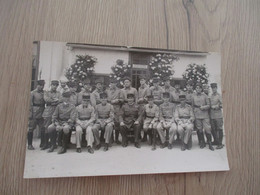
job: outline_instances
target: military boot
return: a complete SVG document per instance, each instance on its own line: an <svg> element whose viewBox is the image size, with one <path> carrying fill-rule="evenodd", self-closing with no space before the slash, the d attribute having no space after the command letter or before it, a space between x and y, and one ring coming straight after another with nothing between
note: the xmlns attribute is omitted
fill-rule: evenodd
<svg viewBox="0 0 260 195"><path fill-rule="evenodd" d="M214 151L214 149L211 142L212 138L211 134L206 133L207 140L209 147L210 150Z"/></svg>
<svg viewBox="0 0 260 195"><path fill-rule="evenodd" d="M28 150L34 150L34 147L32 145L33 136L33 132L28 132L27 136L28 142Z"/></svg>

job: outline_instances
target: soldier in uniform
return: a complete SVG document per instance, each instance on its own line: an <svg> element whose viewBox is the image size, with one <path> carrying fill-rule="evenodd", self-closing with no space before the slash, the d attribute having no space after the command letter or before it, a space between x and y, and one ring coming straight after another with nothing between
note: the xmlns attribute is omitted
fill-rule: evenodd
<svg viewBox="0 0 260 195"><path fill-rule="evenodd" d="M92 93L92 94L94 98L92 101L93 106L95 106L101 103L100 94L103 93L104 89L103 91L103 84L101 80L102 79L96 79L95 84L96 84L96 88Z"/></svg>
<svg viewBox="0 0 260 195"><path fill-rule="evenodd" d="M148 96L150 92L149 91L149 87L146 83L146 78L147 77L143 76L138 77L140 78L140 87L138 89L138 98L137 102L140 107L144 107L145 104L147 104L147 96ZM146 142L147 140L147 133L148 132L144 131L144 136L143 134L142 142ZM142 121L141 123L143 123Z"/></svg>
<svg viewBox="0 0 260 195"><path fill-rule="evenodd" d="M92 92L91 93L92 88L90 84L90 80L88 79L86 79L83 83L83 87L81 91L81 92L78 93L78 104L81 104L82 102L82 98L83 94L90 94L90 102L92 106L95 106L95 98L93 94L91 94Z"/></svg>
<svg viewBox="0 0 260 195"><path fill-rule="evenodd" d="M164 92L166 93L163 93L163 97L164 103L160 105L159 110L160 108L160 113L159 117L160 121L157 127L157 131L160 137L161 143L162 143L161 148L164 148L168 146L169 149L172 149L172 144L174 137L177 133L177 127L174 118L175 106L173 103L169 102L170 96L171 95L167 92ZM166 139L165 130L168 131L169 131L169 146Z"/></svg>
<svg viewBox="0 0 260 195"><path fill-rule="evenodd" d="M153 103L153 96L151 95L149 95L147 96L148 104L144 105L144 115L143 130L149 134L149 138L150 142L152 145L152 150L155 150L156 148L156 133L159 120L159 107Z"/></svg>
<svg viewBox="0 0 260 195"><path fill-rule="evenodd" d="M44 144L44 120L42 116L45 107L44 94L43 87L44 89L45 81L43 80L38 80L36 89L31 92L30 108L29 117L28 143L28 149L30 150L34 150L34 147L32 146L33 134L34 129L38 126L40 131L41 136L41 140L40 147L42 148Z"/></svg>
<svg viewBox="0 0 260 195"><path fill-rule="evenodd" d="M124 88L122 90L125 104L127 102L128 98L127 99L127 94L134 94L134 102L137 102L138 97L138 93L136 89L131 86L131 79L129 77L125 77L123 80L124 84Z"/></svg>
<svg viewBox="0 0 260 195"><path fill-rule="evenodd" d="M129 93L128 95L127 93L127 103L122 106L121 109L119 118L120 124L120 130L122 137L122 145L123 147L127 147L128 144L127 133L132 127L134 131L134 138L135 146L136 148L140 148L139 138L140 130L141 126L140 125L142 118L143 112L142 108L138 106L135 102L135 96L133 93Z"/></svg>
<svg viewBox="0 0 260 195"><path fill-rule="evenodd" d="M164 86L162 86L163 92L167 92L170 93L170 102L172 102L172 98L173 100L172 95L175 91L175 88L171 86L171 81L169 77L166 77L164 80Z"/></svg>
<svg viewBox="0 0 260 195"><path fill-rule="evenodd" d="M180 95L179 100L180 100L180 104L176 106L175 115L175 121L177 122L177 126L178 132L182 141L182 145L181 150L183 151L191 148L191 141L191 137L193 129L194 116L192 108L190 105L186 104L186 96L184 95Z"/></svg>
<svg viewBox="0 0 260 195"><path fill-rule="evenodd" d="M49 144L48 145L49 140L48 127L51 125L52 121L52 116L55 110L56 106L60 103L61 99L61 95L59 91L57 91L57 88L59 84L59 81L57 80L52 80L51 83L51 89L48 91L44 92L44 99L46 103L46 107L42 115L44 119L45 135L45 140L44 145L42 149L43 150L47 149Z"/></svg>
<svg viewBox="0 0 260 195"><path fill-rule="evenodd" d="M92 129L95 119L95 111L93 106L91 106L90 101L90 94L86 94L88 93L82 95L82 103L78 106L76 108L77 112L76 123L76 151L79 153L81 153L81 144L83 131L85 131L84 136L86 137L87 143L87 148L88 152L93 154L94 152L93 148L92 148L94 140Z"/></svg>
<svg viewBox="0 0 260 195"><path fill-rule="evenodd" d="M212 140L211 133L211 129L209 115L208 111L210 107L210 103L208 97L203 93L202 92L202 88L201 84L197 84L196 87L196 94L194 94L192 101L192 105L194 110L195 120L195 126L197 131L199 142L200 148L203 148L207 145L205 145L203 129L205 130L205 132L209 146L210 151L215 149L212 147L211 138Z"/></svg>
<svg viewBox="0 0 260 195"><path fill-rule="evenodd" d="M78 99L77 88L77 84L75 82L71 82L69 85L69 91L71 92L70 99L70 103L74 105L75 106L79 105L78 104Z"/></svg>
<svg viewBox="0 0 260 195"><path fill-rule="evenodd" d="M60 80L60 85L59 89L56 89L61 93L59 94L63 94L64 93L62 92L69 91L69 87L67 86L67 82L64 80Z"/></svg>
<svg viewBox="0 0 260 195"><path fill-rule="evenodd" d="M208 97L209 93L209 86L207 84L203 84L202 86L202 90L204 94L205 93Z"/></svg>
<svg viewBox="0 0 260 195"><path fill-rule="evenodd" d="M153 78L153 85L154 86L150 87L150 95L152 95L154 99L154 103L158 106L160 106L163 102L162 96L163 92L162 86L161 88L159 85L159 79L157 78Z"/></svg>
<svg viewBox="0 0 260 195"><path fill-rule="evenodd" d="M176 105L180 103L179 97L180 95L184 95L184 93L181 89L180 87L180 83L177 81L175 81L175 86L174 84L175 90L175 91L171 93L172 97L172 103L174 103Z"/></svg>
<svg viewBox="0 0 260 195"><path fill-rule="evenodd" d="M112 105L108 103L107 102L107 97L108 99L107 93L101 93L100 95L100 99L101 103L97 105L96 106L96 121L92 129L94 136L96 145L96 149L100 149L101 146L99 134L99 130L103 131L104 132L105 144L104 151L107 151L109 148L109 144L111 139L112 131L113 133L114 121L114 109Z"/></svg>
<svg viewBox="0 0 260 195"><path fill-rule="evenodd" d="M194 94L193 89L193 82L192 81L188 81L186 87L187 91L186 92L186 103L190 105L192 105L192 99Z"/></svg>
<svg viewBox="0 0 260 195"><path fill-rule="evenodd" d="M60 132L62 136L62 146L60 150L59 149L58 154L62 154L66 152L70 139L70 133L71 129L74 124L77 115L76 108L73 104L70 103L70 100L71 92L69 91L65 92L63 92L62 96L62 100L63 102L61 103L56 107L54 112L52 116L52 124L48 127L48 131L49 135L51 138L51 143L52 145L48 152L53 152L56 147L56 140L57 132Z"/></svg>
<svg viewBox="0 0 260 195"><path fill-rule="evenodd" d="M222 106L222 99L221 95L217 92L217 83L211 83L212 92L213 92L210 98L211 105L210 112L211 122L212 132L215 132L216 138L216 139L217 145L216 149L221 149L225 146L222 144L223 136L223 121Z"/></svg>
<svg viewBox="0 0 260 195"><path fill-rule="evenodd" d="M123 103L124 99L122 91L117 87L117 81L116 79L112 79L110 83L110 87L107 91L108 97L108 102L113 105L114 111L114 117L115 135L115 141L117 144L121 144L121 142L119 140L119 134L120 130L119 117L121 105Z"/></svg>

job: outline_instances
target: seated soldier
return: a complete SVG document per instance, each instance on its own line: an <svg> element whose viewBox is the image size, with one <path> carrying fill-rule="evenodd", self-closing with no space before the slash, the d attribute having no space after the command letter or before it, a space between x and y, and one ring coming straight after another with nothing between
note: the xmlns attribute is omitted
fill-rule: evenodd
<svg viewBox="0 0 260 195"><path fill-rule="evenodd" d="M134 138L135 146L136 148L140 148L139 137L140 129L140 125L142 117L142 110L135 102L135 95L131 93L130 93L128 94L127 95L127 103L122 106L121 109L119 117L120 125L120 130L122 137L122 145L123 147L127 147L128 143L127 135L127 131L129 131L132 127L134 131Z"/></svg>
<svg viewBox="0 0 260 195"><path fill-rule="evenodd" d="M143 128L144 132L147 132L149 136L149 140L152 145L152 150L155 150L156 148L156 129L158 124L159 118L159 107L153 103L153 96L151 95L149 95L147 96L148 104L144 105L144 119Z"/></svg>
<svg viewBox="0 0 260 195"><path fill-rule="evenodd" d="M94 153L94 151L92 147L93 146L94 138L92 130L92 127L95 120L95 112L94 107L91 106L90 101L90 94L83 94L82 97L82 104L76 107L77 112L76 125L76 150L79 154L81 151L81 145L83 129L85 132L86 130L85 134L87 142L87 149L89 153Z"/></svg>
<svg viewBox="0 0 260 195"><path fill-rule="evenodd" d="M163 97L164 103L160 105L160 113L159 117L160 121L157 127L157 131L160 137L161 143L162 143L161 148L164 148L168 146L170 150L172 147L172 142L174 137L177 133L177 127L174 118L175 106L174 104L169 102L170 96L171 95L167 92L165 92L164 94L163 92ZM168 131L169 131L169 140L170 142L169 147L166 139L165 130Z"/></svg>
<svg viewBox="0 0 260 195"><path fill-rule="evenodd" d="M52 116L52 123L48 128L49 137L51 137L51 145L52 145L49 151L47 152L53 152L56 147L56 142L57 132L63 133L62 134L62 147L58 152L58 154L62 154L66 152L70 138L70 132L76 118L76 109L74 105L70 103L70 98L71 92L67 91L68 92L63 92L62 96L62 100L63 102L61 103L56 107L54 112Z"/></svg>
<svg viewBox="0 0 260 195"><path fill-rule="evenodd" d="M97 150L100 149L101 145L100 141L99 130L104 131L105 144L104 151L106 151L108 150L111 137L113 131L114 123L114 109L112 105L106 102L108 97L107 93L101 93L100 95L100 99L101 103L97 105L96 106L96 121L92 129L94 136Z"/></svg>
<svg viewBox="0 0 260 195"><path fill-rule="evenodd" d="M184 102L186 101L186 95L180 95L179 97L180 103L181 104L176 106L175 115L175 120L177 123L178 129L177 127L182 143L182 145L181 150L184 151L185 149L189 149L191 148L191 144L192 143L188 144L191 139L191 137L194 125L193 126L194 116L193 111L191 106Z"/></svg>

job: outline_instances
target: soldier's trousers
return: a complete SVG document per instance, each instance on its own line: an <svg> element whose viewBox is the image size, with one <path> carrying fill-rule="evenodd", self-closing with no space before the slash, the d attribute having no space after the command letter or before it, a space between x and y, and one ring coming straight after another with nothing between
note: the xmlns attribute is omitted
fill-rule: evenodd
<svg viewBox="0 0 260 195"><path fill-rule="evenodd" d="M111 137L113 130L113 123L109 123L107 124L105 125L107 126L102 127L101 124L94 124L92 128L92 130L94 137L96 145L100 144L100 139L99 130L104 131L104 133L105 143L109 144L110 142Z"/></svg>
<svg viewBox="0 0 260 195"><path fill-rule="evenodd" d="M125 126L120 126L120 130L122 137L122 142L125 143L127 142L125 141L129 140L127 138L127 134L129 130L130 132L131 127L134 131L134 142L137 143L139 142L139 138L140 130L141 126L138 124L134 124L130 127L128 127L124 125Z"/></svg>
<svg viewBox="0 0 260 195"><path fill-rule="evenodd" d="M186 144L188 144L188 142L191 136L193 129L193 124L191 123L180 123L180 126L179 124L177 129L179 130L177 130L180 136L182 141Z"/></svg>
<svg viewBox="0 0 260 195"><path fill-rule="evenodd" d="M86 129L84 129L86 131L85 135L87 142L88 146L92 147L93 145L94 140L94 136L92 130L92 126L89 125ZM77 148L81 148L81 144L83 131L83 128L79 125L77 125L76 128L76 146Z"/></svg>
<svg viewBox="0 0 260 195"><path fill-rule="evenodd" d="M223 136L223 118L218 118L220 119L211 119L211 124L212 132L214 131L216 137L216 141L215 138L214 136L214 141L215 141L220 145L222 144Z"/></svg>
<svg viewBox="0 0 260 195"><path fill-rule="evenodd" d="M166 126L163 126L161 122L160 122L157 127L157 131L159 135L160 139L163 145L166 141L166 136L165 131L168 130L169 130L169 142L171 145L172 141L173 143L174 137L177 133L177 126L175 122L166 122Z"/></svg>
<svg viewBox="0 0 260 195"><path fill-rule="evenodd" d="M207 119L195 119L195 126L197 130L201 133L203 133L203 129L204 129L206 134L211 134L211 127L209 118L205 118Z"/></svg>
<svg viewBox="0 0 260 195"><path fill-rule="evenodd" d="M54 146L56 145L57 132L60 133L62 133L63 137L66 137L66 142L69 141L68 139L71 127L68 123L63 123L58 125L52 124L48 127L48 132L49 136L51 139L51 145ZM66 146L67 143L63 143L63 146Z"/></svg>
<svg viewBox="0 0 260 195"><path fill-rule="evenodd" d="M41 142L43 141L44 137L44 119L42 118L38 118L40 119L29 119L28 130L28 145L32 145L33 133L33 132L36 128L38 125L41 135Z"/></svg>

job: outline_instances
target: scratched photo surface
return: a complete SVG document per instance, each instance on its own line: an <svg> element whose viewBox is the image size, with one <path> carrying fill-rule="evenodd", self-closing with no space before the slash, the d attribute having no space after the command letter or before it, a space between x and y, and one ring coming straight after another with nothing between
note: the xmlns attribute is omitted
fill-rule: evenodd
<svg viewBox="0 0 260 195"><path fill-rule="evenodd" d="M204 51L206 52L168 50L161 48L143 48L124 46L94 45L93 44L35 41L33 45L31 87L28 120L27 136L24 178L72 177L85 176L120 175L218 171L228 171L229 169L225 142L224 117L221 86L221 58L219 53Z"/></svg>

